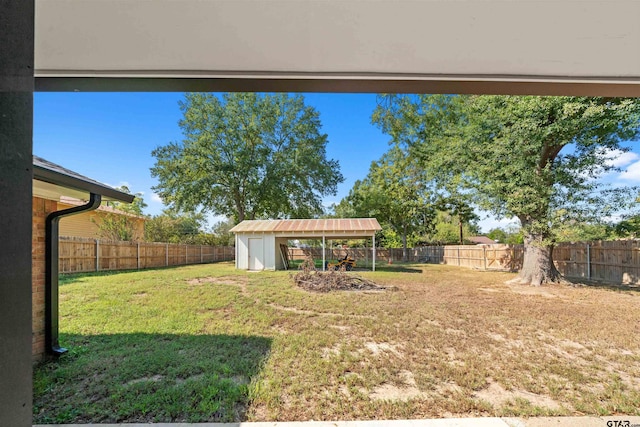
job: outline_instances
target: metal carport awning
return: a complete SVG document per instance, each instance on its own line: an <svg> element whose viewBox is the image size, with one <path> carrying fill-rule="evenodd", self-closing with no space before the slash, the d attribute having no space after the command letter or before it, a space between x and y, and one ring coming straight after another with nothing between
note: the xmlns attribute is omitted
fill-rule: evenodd
<svg viewBox="0 0 640 427"><path fill-rule="evenodd" d="M291 219L269 220L244 220L230 230L236 234L247 233L256 233L273 234L276 238L299 239L321 239L323 251L323 271L325 267L325 253L326 239L340 239L373 238L373 268L375 272L375 233L382 229L376 218L331 218L327 219Z"/></svg>

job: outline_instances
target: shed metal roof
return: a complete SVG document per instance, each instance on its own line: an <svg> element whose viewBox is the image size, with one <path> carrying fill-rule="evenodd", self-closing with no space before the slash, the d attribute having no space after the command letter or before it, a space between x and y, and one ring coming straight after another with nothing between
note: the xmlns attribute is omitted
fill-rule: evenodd
<svg viewBox="0 0 640 427"><path fill-rule="evenodd" d="M358 232L372 234L377 231L382 229L376 218L353 218L351 219L297 219L275 220L244 220L229 231L236 233L244 233L265 232L293 234L298 232L302 234L307 233L346 233L353 234Z"/></svg>

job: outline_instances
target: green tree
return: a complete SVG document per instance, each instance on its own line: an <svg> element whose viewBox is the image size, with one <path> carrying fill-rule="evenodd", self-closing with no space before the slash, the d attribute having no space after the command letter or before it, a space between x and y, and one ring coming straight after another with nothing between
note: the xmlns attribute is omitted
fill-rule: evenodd
<svg viewBox="0 0 640 427"><path fill-rule="evenodd" d="M202 232L202 228L206 221L203 214L199 213L180 213L171 209L166 209L160 214L148 219L145 223L145 237L147 241L173 243L199 244Z"/></svg>
<svg viewBox="0 0 640 427"><path fill-rule="evenodd" d="M421 172L399 147L394 146L379 160L372 163L366 178L355 183L348 196L335 207L335 212L348 217L376 217L384 228L389 228L379 241L392 245L396 236L400 238L403 249L403 260L407 260L407 249L409 241L414 237L429 231L432 226L435 213L433 206L429 199L430 195L427 183L423 178Z"/></svg>
<svg viewBox="0 0 640 427"><path fill-rule="evenodd" d="M640 237L640 215L634 215L617 223L614 227L614 231L616 236L620 238L633 238L635 239Z"/></svg>
<svg viewBox="0 0 640 427"><path fill-rule="evenodd" d="M136 193L132 203L127 203L116 201L106 201L105 205L120 212L105 211L98 220L93 220L99 229L98 234L100 238L115 241L135 241L140 240L144 237L136 232L136 224L139 220L139 218L144 216L143 210L148 206L143 199L142 193ZM130 189L125 185L115 188L118 190L130 194Z"/></svg>
<svg viewBox="0 0 640 427"><path fill-rule="evenodd" d="M505 244L523 244L523 236L521 231L519 227L509 226L505 230L499 227L491 229L486 236L497 242Z"/></svg>
<svg viewBox="0 0 640 427"><path fill-rule="evenodd" d="M562 279L552 262L554 225L574 219L580 221L610 214L625 203L618 190L597 191L597 176L614 168L608 160L612 150L624 150L621 142L637 138L640 121L640 99L509 96L383 96L372 119L398 143L406 144L421 163L441 183L453 183L472 193L478 206L500 216L514 216L519 219L524 233L525 257L517 282L537 285Z"/></svg>
<svg viewBox="0 0 640 427"><path fill-rule="evenodd" d="M555 233L557 237L557 242L575 242L584 241L607 240L613 237L614 233L613 226L602 222L598 222L578 223L573 221L569 221L558 226Z"/></svg>
<svg viewBox="0 0 640 427"><path fill-rule="evenodd" d="M464 236L465 225L474 224L479 218L478 216L474 211L467 198L459 194L454 193L446 196L441 196L436 203L436 208L449 213L457 219L458 227L458 243L462 245L465 241Z"/></svg>
<svg viewBox="0 0 640 427"><path fill-rule="evenodd" d="M152 153L157 160L150 173L160 181L154 189L169 205L181 211L193 211L198 209L233 218L237 222L247 219L292 217L297 218L313 217L322 213L321 196L336 194L337 184L343 181L338 162L326 158L327 134L320 134L321 124L318 111L304 104L302 95L237 93L224 94L221 99L212 94L191 92L180 105L184 117L179 123L185 139L155 149Z"/></svg>
<svg viewBox="0 0 640 427"><path fill-rule="evenodd" d="M465 242L464 238L460 241L460 235L462 234L467 236L472 235L476 235L480 232L473 218L466 221L461 221L459 216L449 211L438 211L435 218L432 231L424 236L423 241L432 244L440 245L455 244L462 244Z"/></svg>
<svg viewBox="0 0 640 427"><path fill-rule="evenodd" d="M219 246L231 246L235 245L235 239L234 234L229 231L235 226L235 222L230 218L226 220L217 222L212 228L212 232L210 233L212 236L212 244Z"/></svg>

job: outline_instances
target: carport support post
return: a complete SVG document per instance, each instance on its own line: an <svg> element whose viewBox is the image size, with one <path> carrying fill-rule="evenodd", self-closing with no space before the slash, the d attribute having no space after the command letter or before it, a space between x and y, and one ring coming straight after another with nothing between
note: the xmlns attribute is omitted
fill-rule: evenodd
<svg viewBox="0 0 640 427"><path fill-rule="evenodd" d="M376 272L375 271L376 251L375 238L375 233L372 237L372 271Z"/></svg>
<svg viewBox="0 0 640 427"><path fill-rule="evenodd" d="M325 271L325 237L323 232L322 241L322 271Z"/></svg>

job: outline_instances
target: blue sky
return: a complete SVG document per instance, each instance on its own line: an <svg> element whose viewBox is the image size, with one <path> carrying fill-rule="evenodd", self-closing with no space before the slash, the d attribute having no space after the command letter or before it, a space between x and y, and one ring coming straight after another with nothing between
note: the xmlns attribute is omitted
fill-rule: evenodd
<svg viewBox="0 0 640 427"><path fill-rule="evenodd" d="M182 93L36 93L34 101L34 154L94 179L115 186L126 184L133 193L141 192L148 206L146 213L154 215L161 212L163 205L152 189L156 182L149 172L155 161L150 152L158 146L183 139L178 123L181 118L178 101L184 98ZM348 193L356 180L366 176L371 162L380 158L389 147L389 138L369 122L375 106L376 95L370 94L337 95L333 94L305 94L305 102L319 110L324 133L329 135L327 150L328 157L339 161L345 181L339 185L337 195L324 198L325 206L337 202Z"/></svg>
<svg viewBox="0 0 640 427"><path fill-rule="evenodd" d="M154 215L161 212L163 205L151 188L156 182L149 171L154 162L151 152L154 148L182 138L178 122L182 116L177 103L183 98L183 93L35 93L34 98L34 154L94 179L113 186L126 184L133 193L141 192L147 205L146 213ZM325 206L337 201L346 196L356 180L365 177L372 161L379 159L388 148L389 137L369 122L376 103L376 96L372 94L305 94L305 102L319 110L324 133L329 135L327 150L328 157L339 161L345 181L339 185L337 195L324 198ZM627 171L610 175L606 180L633 185L640 185L640 147L633 145L632 152L623 154L612 161ZM497 221L493 218L486 218L479 223L485 232L494 226L508 224L508 220Z"/></svg>

